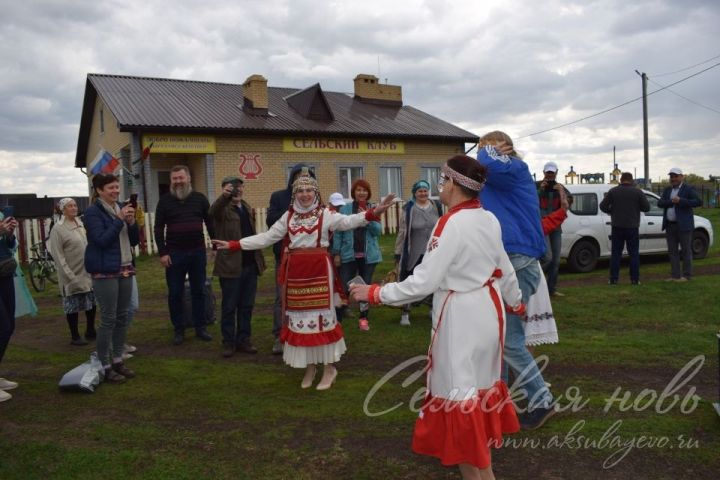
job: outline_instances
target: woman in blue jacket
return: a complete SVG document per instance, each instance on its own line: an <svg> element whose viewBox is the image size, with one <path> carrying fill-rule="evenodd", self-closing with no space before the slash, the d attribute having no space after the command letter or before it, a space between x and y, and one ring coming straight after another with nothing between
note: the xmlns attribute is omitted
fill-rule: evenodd
<svg viewBox="0 0 720 480"><path fill-rule="evenodd" d="M130 303L132 288L132 278L135 274L131 248L139 243L139 233L135 220L134 209L129 203L121 207L118 201L120 190L118 178L110 174L100 174L93 177L92 182L94 203L85 211L84 220L88 242L85 253L85 269L91 275L94 294L99 307L101 320L97 335L97 353L105 369L105 380L114 383L122 383L128 378L133 378L136 374L124 365L122 356L125 343L127 314Z"/></svg>
<svg viewBox="0 0 720 480"><path fill-rule="evenodd" d="M349 231L336 232L333 241L333 250L339 253L341 261L339 274L347 290L347 283L356 275L360 275L367 284L371 284L374 271L377 264L382 261L378 238L382 230L380 222L370 222L367 226ZM371 195L371 186L366 180L361 178L354 181L351 187L351 195L353 202L341 207L339 213L349 215L368 210L372 206L369 202ZM363 330L369 330L368 318L369 308L367 303L361 302L359 306L360 310L359 328Z"/></svg>

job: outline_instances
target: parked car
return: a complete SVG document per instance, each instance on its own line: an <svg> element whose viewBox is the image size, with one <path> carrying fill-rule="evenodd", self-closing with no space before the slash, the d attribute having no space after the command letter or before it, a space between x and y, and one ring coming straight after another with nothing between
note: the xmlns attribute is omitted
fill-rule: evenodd
<svg viewBox="0 0 720 480"><path fill-rule="evenodd" d="M562 242L561 257L566 258L570 270L574 272L589 272L595 269L599 258L609 258L611 254L611 217L599 210L599 204L607 191L615 186L610 184L591 184L565 186L574 198L573 203L568 213L568 217L562 225ZM643 190L649 201L651 208L649 212L641 214L639 231L640 237L640 254L654 254L667 252L665 234L662 230L663 209L657 206L659 198L656 194ZM692 252L695 259L704 258L713 242L714 233L711 221L695 214L695 228L692 238Z"/></svg>

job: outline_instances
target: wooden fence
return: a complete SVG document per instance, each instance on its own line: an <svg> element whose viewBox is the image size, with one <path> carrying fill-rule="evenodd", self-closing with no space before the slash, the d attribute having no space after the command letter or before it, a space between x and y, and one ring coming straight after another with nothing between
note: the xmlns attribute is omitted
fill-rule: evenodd
<svg viewBox="0 0 720 480"><path fill-rule="evenodd" d="M18 253L18 259L24 263L31 259L31 247L40 242L44 243L48 239L51 222L51 218L20 219L17 235L19 244ZM153 235L155 217L154 213L145 213L145 223L141 237L145 248L135 247L135 255L148 254L155 254L159 251ZM382 228L384 234L397 234L401 209L404 203L398 200L382 217ZM267 208L256 208L256 230L259 234L268 230L266 224ZM205 241L207 248L211 246L210 238L205 229Z"/></svg>

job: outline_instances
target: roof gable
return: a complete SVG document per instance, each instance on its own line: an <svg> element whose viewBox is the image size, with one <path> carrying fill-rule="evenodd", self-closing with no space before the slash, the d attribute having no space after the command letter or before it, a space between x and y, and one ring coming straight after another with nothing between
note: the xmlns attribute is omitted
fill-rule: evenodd
<svg viewBox="0 0 720 480"><path fill-rule="evenodd" d="M302 116L307 119L329 122L334 120L334 116L322 90L319 83L312 86L285 97L285 101Z"/></svg>
<svg viewBox="0 0 720 480"><path fill-rule="evenodd" d="M350 94L323 91L319 84L303 89L268 87L268 114L256 115L243 111L244 98L242 85L210 82L97 74L88 74L79 133L76 166L84 166L95 98L99 96L117 119L120 132L144 131L190 133L256 135L321 135L331 137L387 137L459 142L478 142L478 136L410 106L398 104L386 105L361 102Z"/></svg>

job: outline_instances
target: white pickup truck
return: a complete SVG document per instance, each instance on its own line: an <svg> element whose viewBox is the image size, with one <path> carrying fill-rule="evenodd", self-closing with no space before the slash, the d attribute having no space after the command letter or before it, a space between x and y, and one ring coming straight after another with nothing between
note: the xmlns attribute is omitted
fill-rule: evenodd
<svg viewBox="0 0 720 480"><path fill-rule="evenodd" d="M609 258L611 253L611 244L610 239L611 229L610 216L600 211L599 205L607 191L617 185L605 184L593 184L573 185L565 185L574 197L573 204L568 212L568 217L562 225L562 242L561 257L566 258L570 270L576 272L589 272L595 269L599 258ZM641 213L639 232L640 236L640 254L659 253L668 252L664 232L662 231L663 209L656 206L659 198L656 194L643 190L649 201L651 208L649 212ZM713 242L713 230L711 222L706 218L696 215L694 217L695 228L692 239L693 258L704 258Z"/></svg>

